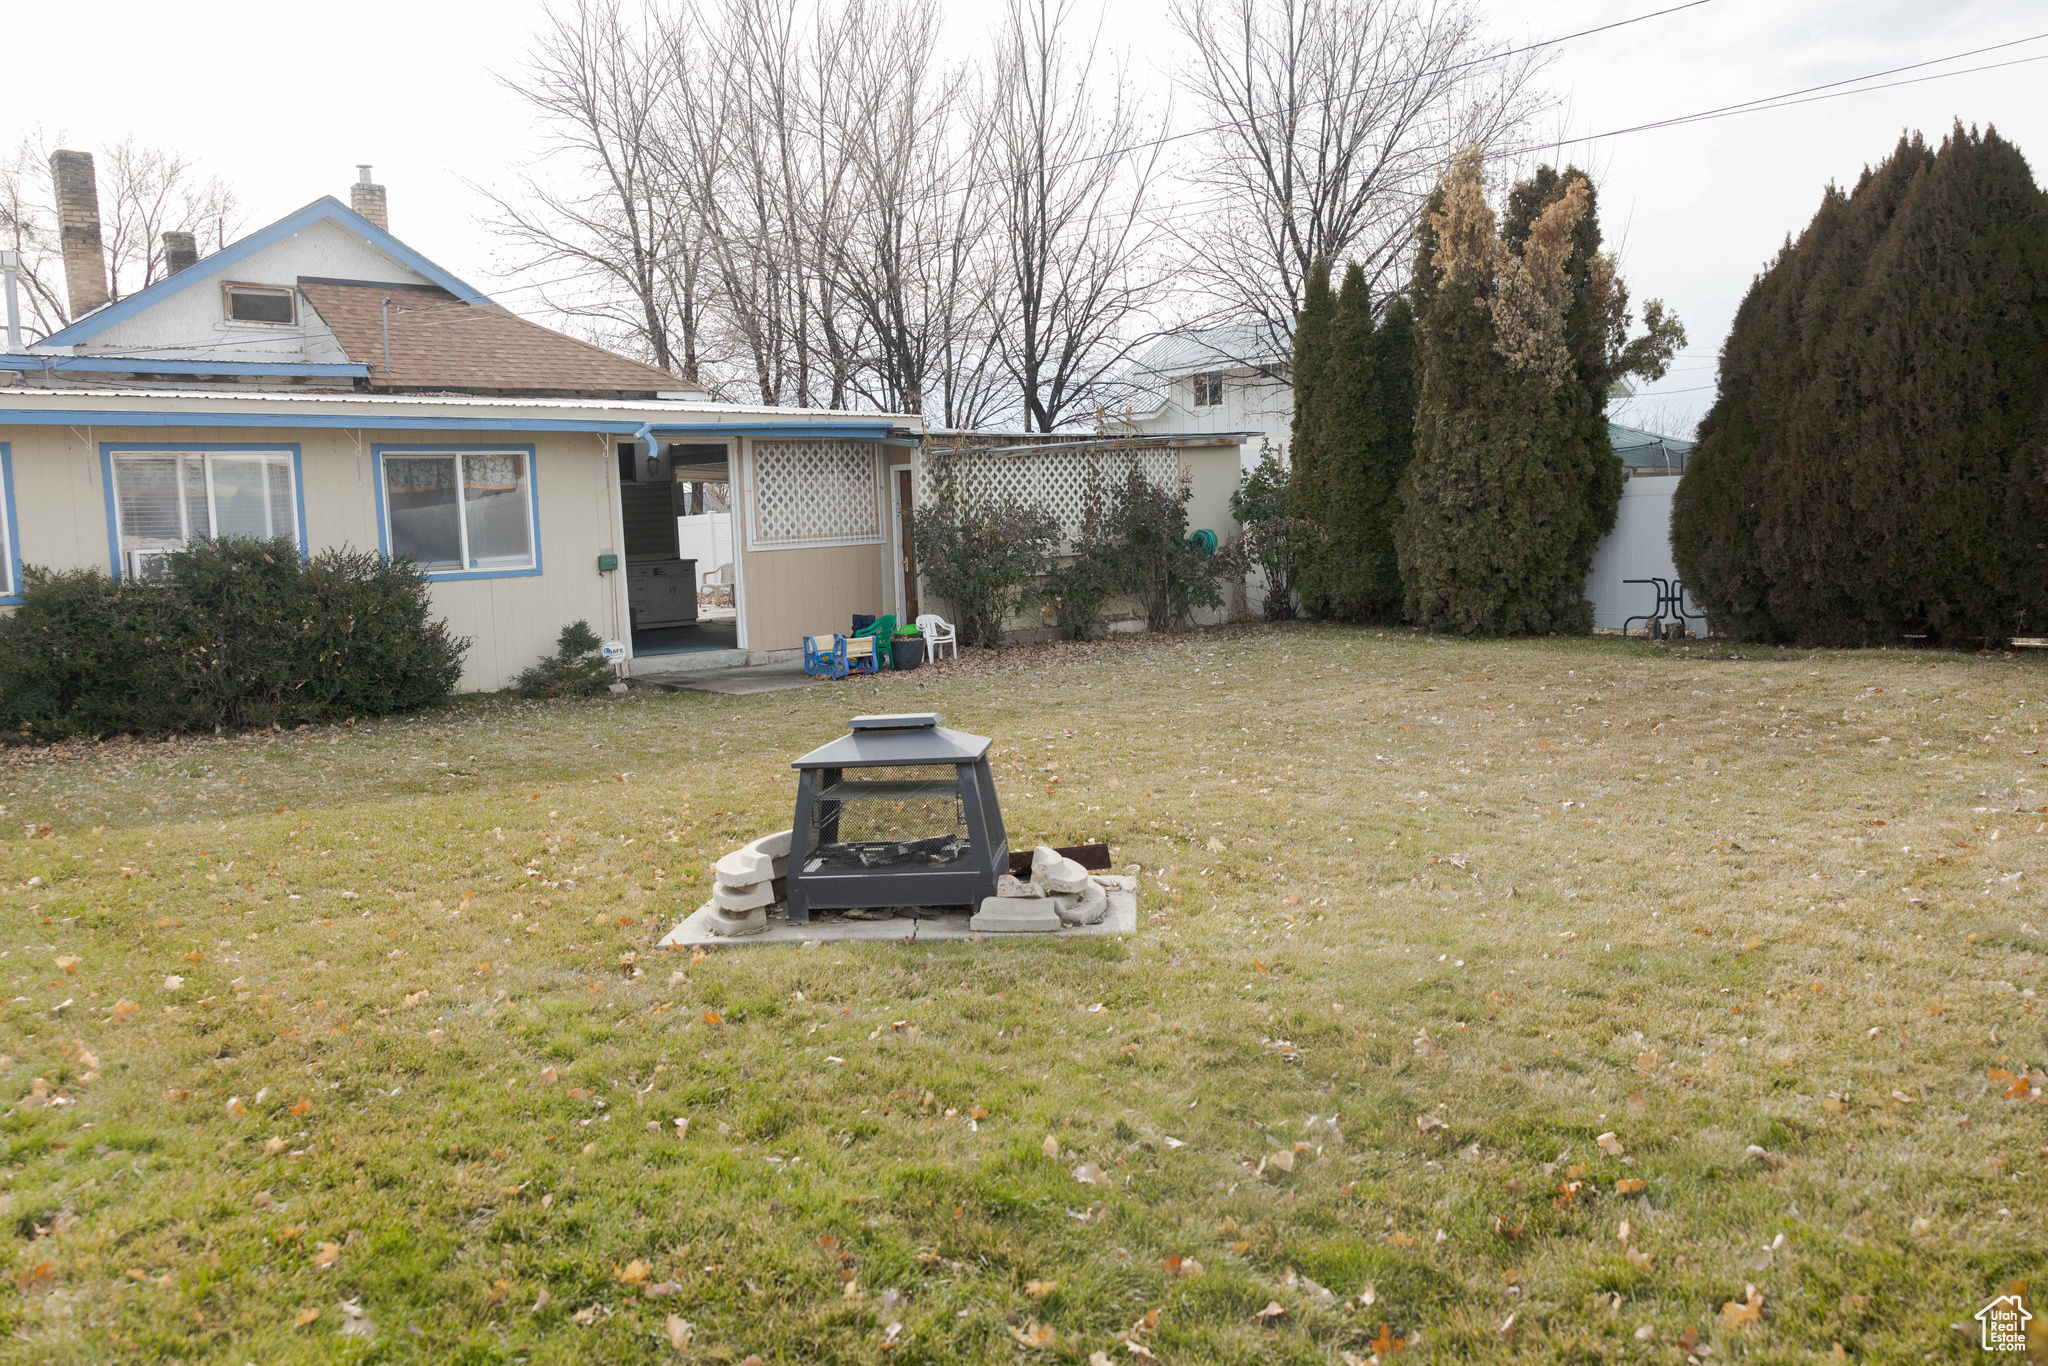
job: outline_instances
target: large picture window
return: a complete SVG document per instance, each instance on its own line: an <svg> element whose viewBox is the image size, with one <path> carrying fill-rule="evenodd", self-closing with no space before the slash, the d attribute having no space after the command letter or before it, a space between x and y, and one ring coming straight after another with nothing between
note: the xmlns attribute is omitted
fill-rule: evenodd
<svg viewBox="0 0 2048 1366"><path fill-rule="evenodd" d="M392 555L409 557L429 573L502 572L535 568L530 459L528 452L385 452L381 454L387 551Z"/></svg>
<svg viewBox="0 0 2048 1366"><path fill-rule="evenodd" d="M147 578L161 573L166 554L204 537L269 539L283 537L302 545L293 454L288 450L128 451L112 452L109 465L122 573Z"/></svg>

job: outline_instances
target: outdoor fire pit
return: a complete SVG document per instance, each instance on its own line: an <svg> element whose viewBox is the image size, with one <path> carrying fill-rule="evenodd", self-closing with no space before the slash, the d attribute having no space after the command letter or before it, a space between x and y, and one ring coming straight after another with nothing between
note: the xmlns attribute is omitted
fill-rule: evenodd
<svg viewBox="0 0 2048 1366"><path fill-rule="evenodd" d="M991 739L946 729L936 713L855 716L846 734L793 762L800 774L787 865L787 921L809 922L812 910L905 907L974 906L996 892L998 876L1009 869L1008 843L987 757Z"/></svg>

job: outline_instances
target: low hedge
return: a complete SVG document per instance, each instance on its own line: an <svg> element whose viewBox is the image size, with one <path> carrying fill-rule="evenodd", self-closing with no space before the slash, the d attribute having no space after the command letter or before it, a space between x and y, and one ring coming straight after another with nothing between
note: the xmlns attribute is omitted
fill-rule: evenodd
<svg viewBox="0 0 2048 1366"><path fill-rule="evenodd" d="M291 541L204 540L170 556L165 576L156 580L113 579L100 570L26 569L21 604L0 621L0 725L20 738L43 740L121 732L152 733L299 723L410 710L444 701L453 691L470 640L451 636L445 621L432 620L426 580L411 562L348 549L324 551L305 561Z"/></svg>

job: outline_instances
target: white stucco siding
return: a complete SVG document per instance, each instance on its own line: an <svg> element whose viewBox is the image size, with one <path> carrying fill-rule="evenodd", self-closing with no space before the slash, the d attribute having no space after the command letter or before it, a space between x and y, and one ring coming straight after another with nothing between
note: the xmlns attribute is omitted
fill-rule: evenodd
<svg viewBox="0 0 2048 1366"><path fill-rule="evenodd" d="M481 433L456 430L389 433L335 429L208 428L71 428L38 426L0 429L0 440L10 444L23 563L58 569L111 569L113 560L100 446L107 441L169 449L222 444L299 449L306 545L312 552L332 547L379 548L380 517L373 463L376 446L419 445L481 450L533 447L540 574L442 580L429 586L435 611L456 635L472 638L459 686L465 691L507 687L518 672L552 650L561 626L581 618L605 639L625 635L616 575L597 572L597 555L617 548L613 499L616 468L608 439L590 433Z"/></svg>
<svg viewBox="0 0 2048 1366"><path fill-rule="evenodd" d="M299 276L418 284L431 282L335 222L323 218L227 267L211 267L205 258L189 269L201 275L192 285L90 337L80 348L82 354L174 347L160 354L172 359L287 360L328 363L348 361L328 329L302 298L298 300L298 325L231 323L225 317L223 285L229 283L293 287Z"/></svg>
<svg viewBox="0 0 2048 1366"><path fill-rule="evenodd" d="M1656 577L1677 580L1669 539L1672 499L1679 480L1676 476L1635 476L1624 482L1614 530L1598 545L1584 591L1593 605L1595 627L1620 629L1628 618L1652 613L1658 597L1654 584L1628 584L1624 580Z"/></svg>

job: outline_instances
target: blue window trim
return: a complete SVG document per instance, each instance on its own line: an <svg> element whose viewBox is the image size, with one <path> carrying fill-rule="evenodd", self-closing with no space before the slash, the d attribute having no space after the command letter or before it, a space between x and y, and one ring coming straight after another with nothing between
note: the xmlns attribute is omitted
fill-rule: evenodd
<svg viewBox="0 0 2048 1366"><path fill-rule="evenodd" d="M0 594L0 606L17 605L22 601L22 565L14 491L10 443L0 441L0 517L4 517L4 528L9 567L8 581L12 591Z"/></svg>
<svg viewBox="0 0 2048 1366"><path fill-rule="evenodd" d="M472 443L468 444L373 444L371 448L377 525L380 552L388 559L391 555L388 520L389 512L384 479L384 457L388 454L485 454L524 453L526 458L533 565L527 568L430 571L423 575L430 582L461 581L542 576L543 570L538 493L538 463L535 445L513 443Z"/></svg>
<svg viewBox="0 0 2048 1366"><path fill-rule="evenodd" d="M187 443L101 442L100 452L110 564L115 580L122 578L121 554L113 464L113 456L119 453L174 453L289 452L292 457L297 524L295 538L303 560L309 558L309 536L306 523L305 490L301 445L289 442L247 443Z"/></svg>
<svg viewBox="0 0 2048 1366"><path fill-rule="evenodd" d="M763 420L646 422L630 419L495 418L477 415L475 410L452 411L444 415L380 415L372 413L167 412L124 409L78 409L0 408L0 426L67 426L88 427L326 429L414 431L485 431L515 433L591 432L647 440L647 434L833 439L886 439L900 429L888 420L821 423Z"/></svg>

